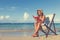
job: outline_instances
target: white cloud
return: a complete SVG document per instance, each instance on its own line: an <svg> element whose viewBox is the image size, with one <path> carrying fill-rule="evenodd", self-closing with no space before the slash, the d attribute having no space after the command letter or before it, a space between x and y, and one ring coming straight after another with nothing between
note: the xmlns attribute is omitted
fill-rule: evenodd
<svg viewBox="0 0 60 40"><path fill-rule="evenodd" d="M11 16L5 16L6 20L7 19Z"/></svg>
<svg viewBox="0 0 60 40"><path fill-rule="evenodd" d="M3 20L4 18L4 16L0 16L0 20Z"/></svg>
<svg viewBox="0 0 60 40"><path fill-rule="evenodd" d="M10 18L10 16L0 16L0 20L2 20Z"/></svg>
<svg viewBox="0 0 60 40"><path fill-rule="evenodd" d="M25 12L23 17L24 17L25 22L27 19L28 21L29 16L30 15L26 12Z"/></svg>

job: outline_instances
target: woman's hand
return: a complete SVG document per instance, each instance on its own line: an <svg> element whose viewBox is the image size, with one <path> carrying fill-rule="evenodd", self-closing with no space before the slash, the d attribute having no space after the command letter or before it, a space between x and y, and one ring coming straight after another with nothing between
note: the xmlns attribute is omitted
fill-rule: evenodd
<svg viewBox="0 0 60 40"><path fill-rule="evenodd" d="M33 17L35 20L36 22L37 20L37 16L33 16Z"/></svg>

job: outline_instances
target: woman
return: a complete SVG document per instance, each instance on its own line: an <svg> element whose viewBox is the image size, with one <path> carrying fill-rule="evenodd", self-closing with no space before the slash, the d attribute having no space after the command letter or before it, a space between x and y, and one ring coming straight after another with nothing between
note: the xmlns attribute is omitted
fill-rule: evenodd
<svg viewBox="0 0 60 40"><path fill-rule="evenodd" d="M37 10L37 14L38 16L37 17L33 16L36 22L34 23L35 29L35 31L33 35L31 36L36 37L40 36L38 34L39 29L40 30L42 22L43 24L45 20L45 17L42 11L43 10Z"/></svg>

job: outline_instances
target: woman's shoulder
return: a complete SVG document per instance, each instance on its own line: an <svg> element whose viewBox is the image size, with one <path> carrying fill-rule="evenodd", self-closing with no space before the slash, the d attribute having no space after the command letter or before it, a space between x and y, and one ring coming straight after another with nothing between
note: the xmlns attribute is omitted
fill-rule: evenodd
<svg viewBox="0 0 60 40"><path fill-rule="evenodd" d="M46 17L44 14L43 16L44 20Z"/></svg>

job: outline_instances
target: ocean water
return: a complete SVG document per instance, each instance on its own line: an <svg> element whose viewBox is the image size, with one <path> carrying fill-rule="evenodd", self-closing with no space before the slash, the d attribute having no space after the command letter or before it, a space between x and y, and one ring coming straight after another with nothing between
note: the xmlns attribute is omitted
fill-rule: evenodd
<svg viewBox="0 0 60 40"><path fill-rule="evenodd" d="M0 23L0 30L9 30L7 31L12 30L18 30L13 32L0 32L0 36L31 36L34 32L34 27L33 23ZM55 23L55 25L57 32L56 30L57 34L60 34L60 23ZM43 35L45 34L39 31L40 36L41 35ZM17 31L19 30L21 31ZM22 30L23 30L23 31L22 32Z"/></svg>

